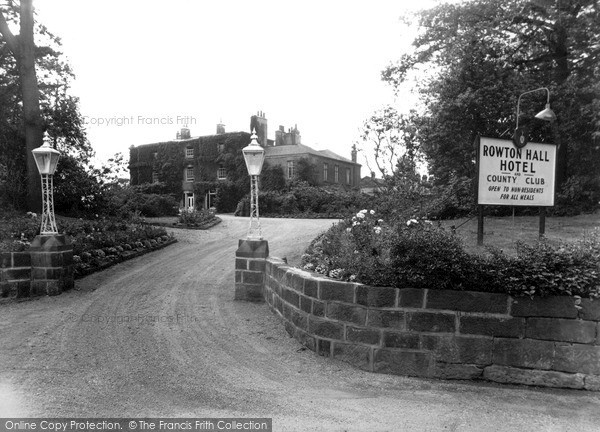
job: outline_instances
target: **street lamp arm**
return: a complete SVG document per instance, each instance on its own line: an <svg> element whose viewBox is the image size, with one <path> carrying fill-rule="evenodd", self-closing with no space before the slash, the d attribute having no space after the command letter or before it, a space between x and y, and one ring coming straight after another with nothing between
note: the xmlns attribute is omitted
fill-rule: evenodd
<svg viewBox="0 0 600 432"><path fill-rule="evenodd" d="M514 129L518 129L519 120L520 112L520 103L522 96L535 92L542 90L545 90L547 93L547 100L546 104L548 105L550 101L550 93L548 88L546 87L543 87L539 88L522 93L518 98L517 108L516 123L516 128Z"/></svg>

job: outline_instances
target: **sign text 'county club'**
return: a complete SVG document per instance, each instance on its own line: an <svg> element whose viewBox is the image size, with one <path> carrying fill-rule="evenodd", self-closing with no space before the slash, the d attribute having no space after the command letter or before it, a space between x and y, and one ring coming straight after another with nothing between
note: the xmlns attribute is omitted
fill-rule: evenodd
<svg viewBox="0 0 600 432"><path fill-rule="evenodd" d="M524 148L516 148L512 141L481 137L478 150L479 164L478 193L478 204L484 205L539 206L554 206L554 201L556 146L551 144L529 143Z"/></svg>

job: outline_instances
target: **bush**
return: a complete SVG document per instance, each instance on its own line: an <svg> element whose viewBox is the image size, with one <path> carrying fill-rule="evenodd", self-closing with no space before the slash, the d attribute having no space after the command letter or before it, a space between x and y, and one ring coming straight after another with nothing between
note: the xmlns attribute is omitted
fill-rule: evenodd
<svg viewBox="0 0 600 432"><path fill-rule="evenodd" d="M357 191L346 191L340 188L326 187L314 187L305 182L293 182L288 190L280 191L260 191L259 198L260 215L271 217L310 217L343 218L350 214L357 212L361 208L365 207L372 198ZM245 196L237 208L249 209L249 197Z"/></svg>
<svg viewBox="0 0 600 432"><path fill-rule="evenodd" d="M41 222L41 216L34 213L28 212L25 216L15 211L9 212L3 212L0 221L0 252L12 251L17 252L23 251L28 249L31 241L40 232Z"/></svg>
<svg viewBox="0 0 600 432"><path fill-rule="evenodd" d="M455 234L426 220L413 219L388 226L383 220L375 218L375 212L363 210L353 217L337 224L313 241L302 258L302 267L334 278L378 286L407 287L497 292L520 296L566 295L591 298L600 297L600 230L596 229L593 233L580 241L572 243L553 243L546 241L531 245L519 243L516 256L510 256L490 247L485 255L474 255L466 252L461 241Z"/></svg>
<svg viewBox="0 0 600 432"><path fill-rule="evenodd" d="M183 224L187 226L201 226L214 221L216 217L213 211L209 210L198 210L189 208L191 209L181 209L179 213L179 223Z"/></svg>
<svg viewBox="0 0 600 432"><path fill-rule="evenodd" d="M363 209L350 219L335 225L312 242L302 257L303 268L332 277L343 280L356 281L372 285L391 285L394 280L389 251L393 236L390 229L383 220L377 218L374 211Z"/></svg>
<svg viewBox="0 0 600 432"><path fill-rule="evenodd" d="M154 187L144 185L139 186L131 186L123 188L114 192L110 199L110 207L114 209L114 213L122 217L127 217L132 214L139 213L144 216L148 217L173 216L177 214L179 203L177 199L171 195L151 192L144 192L145 190L154 191L160 191L164 189L164 186L158 185Z"/></svg>
<svg viewBox="0 0 600 432"><path fill-rule="evenodd" d="M396 278L394 286L418 286L423 288L444 289L466 289L472 272L469 254L465 252L461 239L457 236L439 226L434 226L432 222L427 220L409 219L406 223L397 225L395 240L391 248L391 264L395 270Z"/></svg>

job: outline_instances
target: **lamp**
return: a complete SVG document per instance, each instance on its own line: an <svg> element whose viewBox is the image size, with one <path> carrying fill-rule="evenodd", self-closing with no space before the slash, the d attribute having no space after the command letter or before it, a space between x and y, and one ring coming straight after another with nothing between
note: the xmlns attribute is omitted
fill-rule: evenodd
<svg viewBox="0 0 600 432"><path fill-rule="evenodd" d="M248 172L250 176L251 184L250 221L247 235L248 239L262 239L259 215L258 196L258 178L262 170L265 157L265 151L258 142L255 129L253 129L250 144L242 149L242 151Z"/></svg>
<svg viewBox="0 0 600 432"><path fill-rule="evenodd" d="M58 234L54 213L53 194L53 178L58 162L60 156L60 152L50 146L46 134L44 137L44 142L42 146L31 151L33 155L39 172L40 172L42 187L42 221L40 234L44 235L49 234Z"/></svg>
<svg viewBox="0 0 600 432"><path fill-rule="evenodd" d="M547 91L547 101L544 109L535 115L535 118L545 121L551 122L556 120L556 116L550 107L550 93L547 87L540 88L522 93L518 98L516 118L516 126L515 131L513 137L513 141L515 145L519 148L524 147L527 143L526 130L523 128L519 128L520 105L521 97L527 94L542 90Z"/></svg>

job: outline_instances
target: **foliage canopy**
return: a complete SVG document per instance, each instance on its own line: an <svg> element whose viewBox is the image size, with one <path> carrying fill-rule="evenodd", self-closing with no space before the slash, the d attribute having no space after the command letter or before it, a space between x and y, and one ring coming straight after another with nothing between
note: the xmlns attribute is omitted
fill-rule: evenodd
<svg viewBox="0 0 600 432"><path fill-rule="evenodd" d="M515 127L515 114L518 95L543 86L550 89L552 109L557 113L558 121L552 124L533 120L533 115L543 108L545 97L541 92L528 95L521 102L520 124L528 123L530 141L558 144L558 179L563 185L569 180L571 198L597 203L600 196L600 172L596 168L600 162L600 14L598 2L593 0L528 1L524 0L475 0L456 4L444 4L418 13L419 33L413 43L414 51L405 55L382 71L382 77L398 94L407 82L414 80L423 110L411 116L411 125L416 131L412 141L424 155L437 184L449 184L453 179L474 178L476 169L473 142L477 135L509 139ZM573 193L573 184L580 188Z"/></svg>

